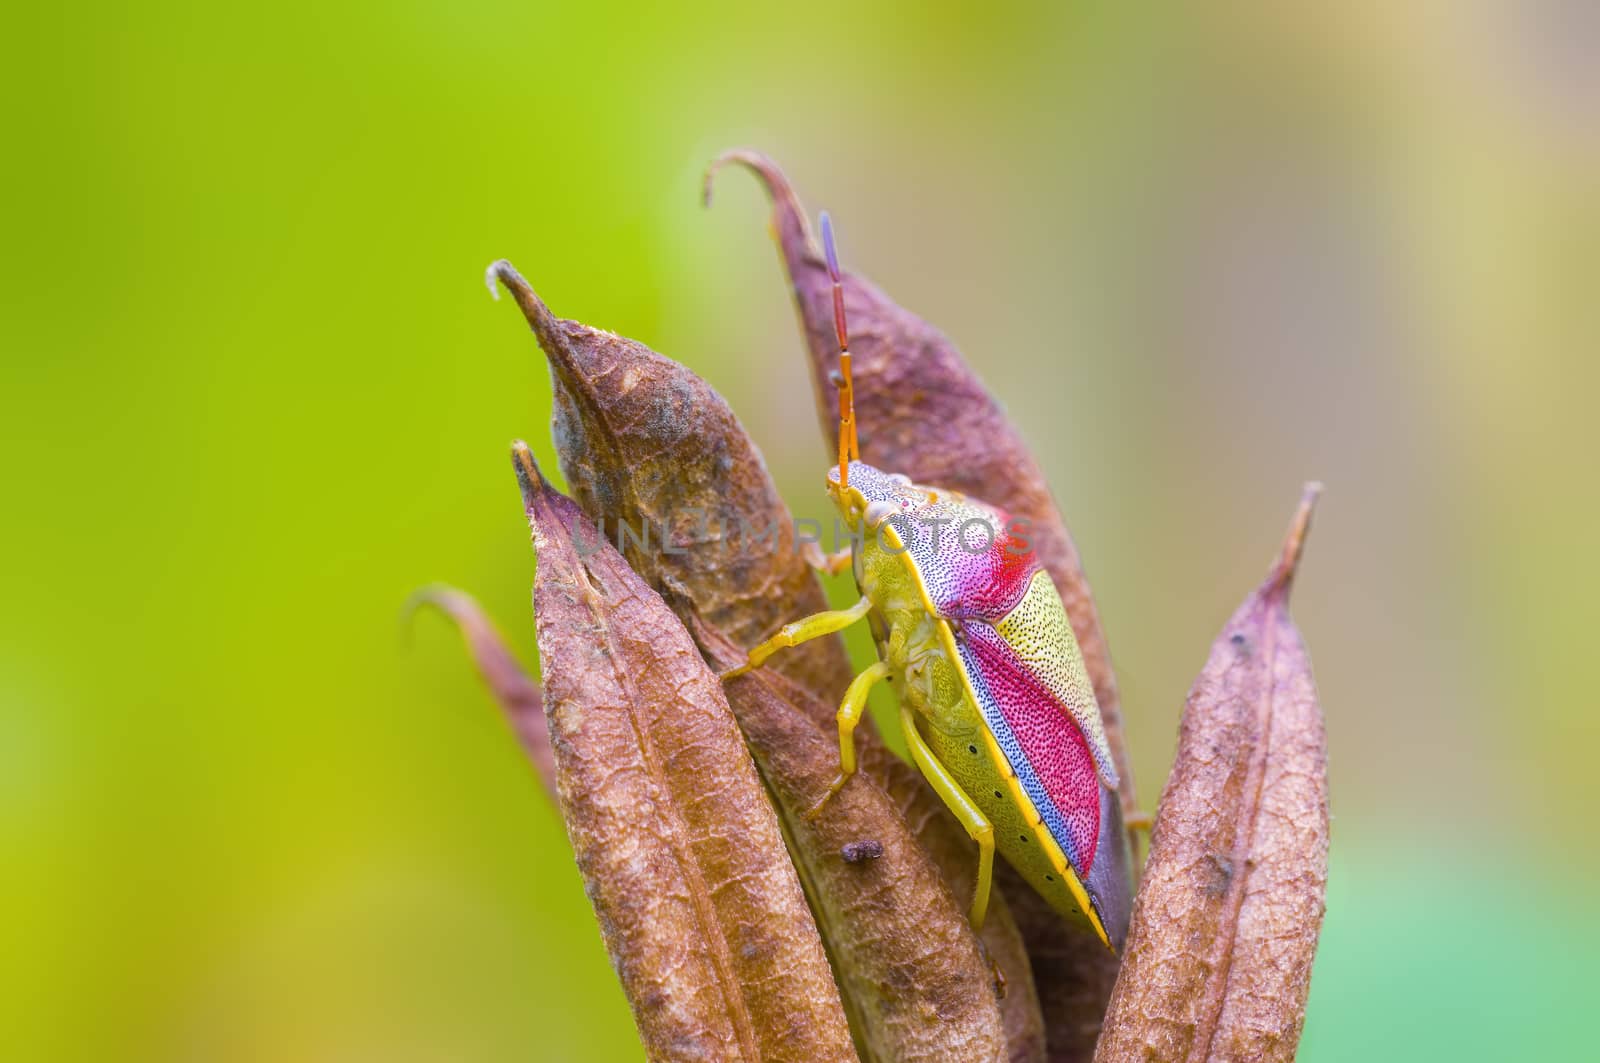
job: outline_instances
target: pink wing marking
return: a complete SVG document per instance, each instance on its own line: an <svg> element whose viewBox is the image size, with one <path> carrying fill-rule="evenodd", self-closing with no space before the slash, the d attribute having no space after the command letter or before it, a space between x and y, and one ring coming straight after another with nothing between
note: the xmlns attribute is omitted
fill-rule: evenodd
<svg viewBox="0 0 1600 1063"><path fill-rule="evenodd" d="M1005 726L990 728L1041 816L1080 876L1086 879L1093 866L1099 839L1101 786L1095 763L1083 734L1069 713L992 627L980 621L964 624L966 656L978 672L987 697L986 716L997 710Z"/></svg>
<svg viewBox="0 0 1600 1063"><path fill-rule="evenodd" d="M1027 540L1014 536L1007 513L996 509L993 513L992 538L976 526L968 526L964 533L959 525L947 534L951 542L938 557L949 578L938 579L930 589L930 597L942 616L951 619L998 620L1011 612L1025 595L1039 563ZM987 549L971 550L970 546L980 546L987 541ZM959 534L964 541L954 541Z"/></svg>

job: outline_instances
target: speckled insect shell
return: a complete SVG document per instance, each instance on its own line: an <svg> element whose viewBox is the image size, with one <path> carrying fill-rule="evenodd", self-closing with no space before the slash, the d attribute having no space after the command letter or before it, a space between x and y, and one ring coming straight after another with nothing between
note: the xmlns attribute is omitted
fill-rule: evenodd
<svg viewBox="0 0 1600 1063"><path fill-rule="evenodd" d="M1090 681L1057 591L1020 529L995 507L851 461L845 492L838 491L839 470L830 471L830 487L846 517L863 536L855 552L855 574L862 593L873 602L873 625L881 653L922 723L925 740L995 826L997 850L1064 916L1086 922L1112 947L1119 948L1127 926L1126 853L1119 831L1106 828L1118 780Z"/></svg>

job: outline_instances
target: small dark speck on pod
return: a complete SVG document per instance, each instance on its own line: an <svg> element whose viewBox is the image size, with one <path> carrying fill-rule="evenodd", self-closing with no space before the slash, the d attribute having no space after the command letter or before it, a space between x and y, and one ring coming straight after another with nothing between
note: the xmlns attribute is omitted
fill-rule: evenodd
<svg viewBox="0 0 1600 1063"><path fill-rule="evenodd" d="M1213 852L1209 857L1213 867L1214 874L1211 881L1207 885L1207 891L1216 897L1225 893L1233 876L1234 868L1231 860L1225 856Z"/></svg>
<svg viewBox="0 0 1600 1063"><path fill-rule="evenodd" d="M848 843L841 848L841 855L847 863L856 864L880 858L884 853L884 848L881 842L874 840L866 840Z"/></svg>

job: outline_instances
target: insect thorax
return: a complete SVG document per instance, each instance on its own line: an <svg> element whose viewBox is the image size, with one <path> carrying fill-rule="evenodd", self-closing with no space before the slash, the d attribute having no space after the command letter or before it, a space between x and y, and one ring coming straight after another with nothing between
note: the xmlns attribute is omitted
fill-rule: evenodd
<svg viewBox="0 0 1600 1063"><path fill-rule="evenodd" d="M962 676L959 662L949 653L944 632L947 624L931 612L905 556L885 549L881 543L870 539L857 547L857 571L861 592L870 600L883 623L877 632L880 653L900 681L900 694L921 715L940 730L953 735L967 734L980 725L977 711Z"/></svg>

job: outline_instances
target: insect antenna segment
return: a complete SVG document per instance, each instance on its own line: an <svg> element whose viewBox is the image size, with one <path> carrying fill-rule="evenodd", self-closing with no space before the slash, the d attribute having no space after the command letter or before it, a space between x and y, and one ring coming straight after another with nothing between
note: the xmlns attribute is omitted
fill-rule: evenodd
<svg viewBox="0 0 1600 1063"><path fill-rule="evenodd" d="M820 214L820 224L827 267L831 281L836 335L839 347L839 382L838 386L839 424L838 454L841 490L848 485L848 463L860 458L853 401L853 385L848 333L841 280L831 218L825 211Z"/></svg>

